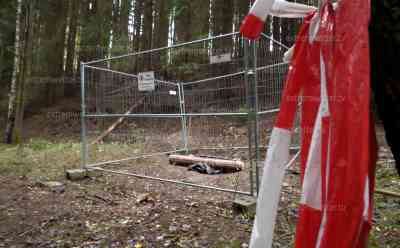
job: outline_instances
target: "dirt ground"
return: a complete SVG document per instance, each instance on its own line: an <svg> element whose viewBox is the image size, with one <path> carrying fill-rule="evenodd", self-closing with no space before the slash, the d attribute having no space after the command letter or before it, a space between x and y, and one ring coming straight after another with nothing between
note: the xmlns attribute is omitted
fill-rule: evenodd
<svg viewBox="0 0 400 248"><path fill-rule="evenodd" d="M0 247L141 247L202 247L224 247L232 240L238 244L246 243L251 225L250 220L241 215L233 214L231 206L231 196L208 191L202 191L162 184L127 179L126 177L111 177L105 176L78 183L65 182L64 186L54 191L23 179L0 177L1 186L0 193L1 210Z"/></svg>
<svg viewBox="0 0 400 248"><path fill-rule="evenodd" d="M252 225L252 219L250 215L236 211L232 208L233 194L204 190L113 175L101 175L79 182L61 181L64 185L50 188L24 177L0 176L0 247L133 247L242 247L247 247ZM375 225L371 239L371 247L399 247L400 241L400 200L377 195ZM283 191L274 247L292 247L295 222L297 213L296 207L299 193L298 184L298 175L289 173Z"/></svg>

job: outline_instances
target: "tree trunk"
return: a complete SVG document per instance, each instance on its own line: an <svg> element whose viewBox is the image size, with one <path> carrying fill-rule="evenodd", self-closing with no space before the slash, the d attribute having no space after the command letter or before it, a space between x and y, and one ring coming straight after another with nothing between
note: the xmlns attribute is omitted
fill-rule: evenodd
<svg viewBox="0 0 400 248"><path fill-rule="evenodd" d="M113 1L93 0L88 1L80 1L81 15L82 16L80 26L81 30L80 35L81 41L80 45L79 60L81 62L85 62L107 56L109 52L110 38L110 34L112 27L112 13Z"/></svg>
<svg viewBox="0 0 400 248"><path fill-rule="evenodd" d="M215 35L230 33L233 31L233 19L234 13L233 15L234 10L233 6L234 6L233 0L227 0L223 1L217 0L213 0L212 9L212 18L211 16L212 24L212 34Z"/></svg>
<svg viewBox="0 0 400 248"><path fill-rule="evenodd" d="M142 50L141 45L141 33L143 24L141 16L142 16L143 10L143 0L135 0L134 9L134 24L133 31L134 29L133 39L133 43L132 50L135 52Z"/></svg>
<svg viewBox="0 0 400 248"><path fill-rule="evenodd" d="M193 1L192 0L190 9L191 11L192 24L191 27L192 33L193 31L192 38L195 39L204 38L209 36L210 28L210 0L203 0L201 1ZM230 6L231 9L234 6Z"/></svg>
<svg viewBox="0 0 400 248"><path fill-rule="evenodd" d="M16 22L15 19L16 5L16 1L4 0L0 0L0 14L1 18L0 25L0 62L0 86L4 89L8 89L8 85L11 81L14 64L14 55L10 48L14 45L15 39L15 26ZM0 95L0 97L6 97L7 92L3 91Z"/></svg>
<svg viewBox="0 0 400 248"><path fill-rule="evenodd" d="M129 26L129 18L131 11L132 6L131 1L132 0L121 0L121 6L119 23L119 41L118 45L121 46L121 50L125 52L127 52L128 44L129 38L128 40L129 29L128 24Z"/></svg>
<svg viewBox="0 0 400 248"><path fill-rule="evenodd" d="M192 23L191 8L191 0L179 0L181 1L177 1L175 8L175 20L176 38L176 42L178 43L191 41L192 39L192 33L191 27L193 27Z"/></svg>
<svg viewBox="0 0 400 248"><path fill-rule="evenodd" d="M22 42L19 43L23 46L23 50L20 55L20 63L21 69L19 77L17 81L18 83L17 90L18 88L17 95L16 114L14 134L13 135L16 143L22 144L23 140L23 123L25 107L25 84L27 76L30 75L31 69L31 63L33 44L33 40L31 35L32 29L33 18L33 14L32 14L35 2L33 1L25 2L26 6L24 14L24 26L23 24L24 36Z"/></svg>
<svg viewBox="0 0 400 248"><path fill-rule="evenodd" d="M95 12L96 10L95 19L95 24L97 36L95 41L98 46L101 50L101 54L96 58L104 58L107 54L108 56L110 41L110 35L112 27L112 1L107 1L97 0L95 6Z"/></svg>
<svg viewBox="0 0 400 248"><path fill-rule="evenodd" d="M80 65L80 63L89 61L93 56L92 53L93 48L90 45L92 40L94 40L92 33L90 30L90 23L92 22L93 14L93 8L90 9L89 6L90 6L88 1L79 1L80 14L81 18L79 20L79 59L78 61Z"/></svg>
<svg viewBox="0 0 400 248"><path fill-rule="evenodd" d="M170 3L167 1L159 1L157 4L157 16L155 30L155 46L160 47L164 47L168 45L169 25L170 7Z"/></svg>
<svg viewBox="0 0 400 248"><path fill-rule="evenodd" d="M112 9L112 14L113 18L112 18L113 42L113 50L117 50L115 49L119 44L120 37L121 31L121 27L120 18L122 7L120 7L121 1L122 0L112 0L113 4Z"/></svg>
<svg viewBox="0 0 400 248"><path fill-rule="evenodd" d="M144 0L144 6L143 25L143 31L142 29L143 35L143 46L144 50L152 49L153 45L153 0Z"/></svg>
<svg viewBox="0 0 400 248"><path fill-rule="evenodd" d="M74 67L76 43L77 32L79 13L79 0L71 0L69 8L69 22L68 26L69 28L67 44L67 54L65 71L65 75L68 79L67 78L67 83L64 88L64 96L69 97L73 96L75 92L74 93L75 88L73 84L72 84L74 76L75 76Z"/></svg>
<svg viewBox="0 0 400 248"><path fill-rule="evenodd" d="M66 6L64 1L57 1L47 0L46 4L48 8L45 15L46 19L44 30L44 50L45 48L44 61L45 67L43 73L46 77L52 78L48 82L46 92L47 104L52 105L64 93L63 84L59 83L58 79L59 79L63 76L64 54L65 41L66 21Z"/></svg>
<svg viewBox="0 0 400 248"><path fill-rule="evenodd" d="M20 71L20 47L21 19L20 21L22 10L22 0L17 0L16 24L15 41L14 49L15 49L14 63L14 67L12 77L10 92L9 97L8 112L6 129L5 134L5 143L10 144L14 142L13 137L14 132L17 106L17 90L17 86L18 82L17 82Z"/></svg>
<svg viewBox="0 0 400 248"><path fill-rule="evenodd" d="M208 36L209 32L210 16L210 0L197 1L185 0L179 0L174 7L175 9L176 39L177 43L190 41L207 36Z"/></svg>

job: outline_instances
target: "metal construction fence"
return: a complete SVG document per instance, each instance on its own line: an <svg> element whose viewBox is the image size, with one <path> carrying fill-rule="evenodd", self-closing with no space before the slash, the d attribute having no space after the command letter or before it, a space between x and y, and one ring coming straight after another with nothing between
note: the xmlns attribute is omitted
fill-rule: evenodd
<svg viewBox="0 0 400 248"><path fill-rule="evenodd" d="M168 182L241 194L254 195L258 189L261 168L269 135L273 125L274 117L278 111L284 80L289 66L281 60L288 48L265 34L256 42L248 41L236 32L181 44L84 63L81 67L82 88L82 168L153 180ZM240 160L246 164L242 171L227 175L197 176L183 168L169 165L167 155L177 153Z"/></svg>

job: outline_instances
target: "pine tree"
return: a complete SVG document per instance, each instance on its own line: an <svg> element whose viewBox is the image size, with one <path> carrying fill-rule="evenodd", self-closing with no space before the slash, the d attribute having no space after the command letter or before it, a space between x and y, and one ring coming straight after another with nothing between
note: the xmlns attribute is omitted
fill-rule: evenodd
<svg viewBox="0 0 400 248"><path fill-rule="evenodd" d="M9 97L8 114L7 119L7 124L5 132L5 138L4 142L8 144L15 142L15 140L13 136L16 122L17 110L18 106L17 97L19 89L18 86L18 79L20 72L20 66L21 32L21 26L22 4L22 0L17 0L16 20L16 24L14 48L14 67L12 77L10 90Z"/></svg>
<svg viewBox="0 0 400 248"><path fill-rule="evenodd" d="M45 21L44 25L43 42L42 44L44 53L43 54L43 60L44 66L42 74L51 79L48 82L46 94L47 103L50 105L54 103L58 97L62 96L64 92L63 84L57 83L59 78L63 76L65 35L67 23L66 20L68 6L67 6L65 1L56 1L49 0L45 1L42 1L42 9Z"/></svg>
<svg viewBox="0 0 400 248"><path fill-rule="evenodd" d="M76 67L75 69L76 47L77 33L78 29L79 9L79 0L71 0L69 4L68 21L68 28L67 49L67 53L65 69L65 76L71 78L75 77ZM73 86L70 81L69 83L65 85L64 96L73 96L75 92Z"/></svg>

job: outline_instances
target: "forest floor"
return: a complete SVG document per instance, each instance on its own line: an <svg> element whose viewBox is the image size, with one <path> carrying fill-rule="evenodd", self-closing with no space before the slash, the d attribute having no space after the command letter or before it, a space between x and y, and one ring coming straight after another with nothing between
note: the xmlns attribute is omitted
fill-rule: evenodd
<svg viewBox="0 0 400 248"><path fill-rule="evenodd" d="M0 145L0 247L12 248L17 247L100 247L182 247L239 248L248 246L253 220L251 214L234 210L233 201L237 195L139 179L124 176L107 174L99 174L81 181L73 182L65 179L65 170L79 166L80 146L76 138L79 133L74 123L61 122L41 129L47 132L38 138L31 135L22 149L14 146ZM395 248L400 247L400 199L376 193L374 223L370 239L370 247ZM275 238L274 247L293 247L293 239L297 214L299 194L299 174L293 171L288 173L283 187ZM400 180L395 171L390 153L386 147L382 147L379 153L380 157L377 173L377 188L400 192ZM211 184L221 184L235 180L235 175L215 176L202 175L195 172L184 172L185 177ZM168 177L179 169L169 166L165 159L150 161L172 169L157 171L157 176ZM29 133L41 133L35 126L42 127L42 118L35 116L27 124ZM71 130L71 141L61 134L66 130ZM51 188L44 184L55 181L62 184ZM124 150L123 146L112 144L116 150Z"/></svg>

